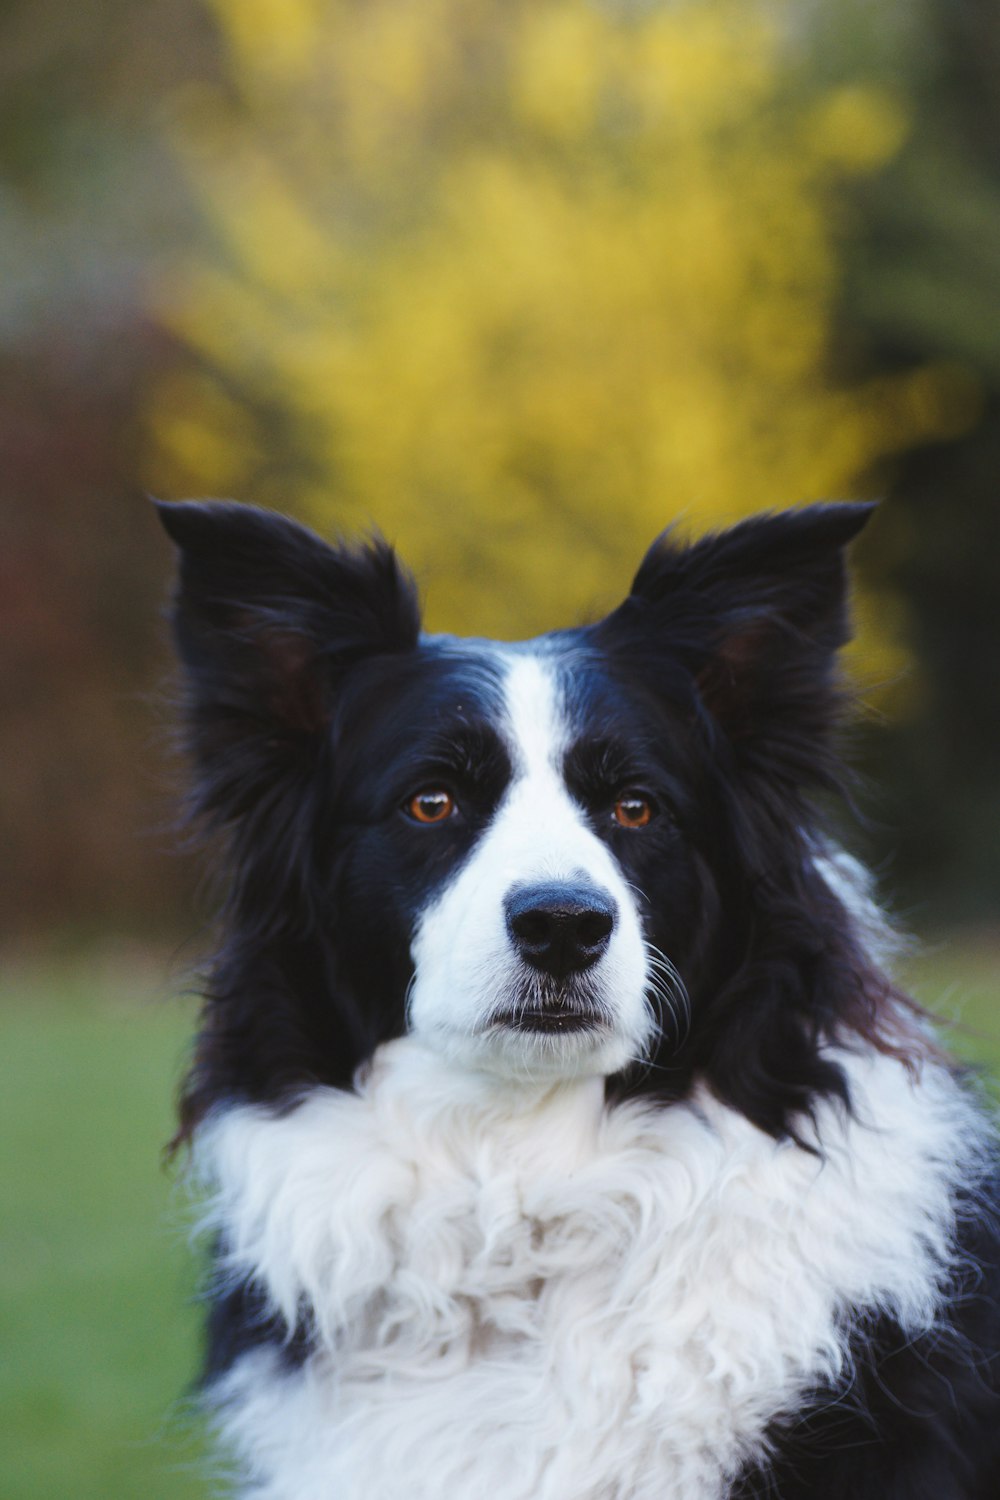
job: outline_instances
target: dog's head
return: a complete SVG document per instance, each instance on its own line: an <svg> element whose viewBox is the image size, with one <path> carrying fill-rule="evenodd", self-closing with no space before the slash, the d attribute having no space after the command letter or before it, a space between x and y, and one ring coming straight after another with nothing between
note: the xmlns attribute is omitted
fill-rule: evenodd
<svg viewBox="0 0 1000 1500"><path fill-rule="evenodd" d="M719 1007L737 972L763 962L775 911L809 892L814 907L832 899L828 885L816 884L805 811L809 790L827 778L836 698L835 653L846 637L844 548L870 515L868 505L817 506L757 519L687 547L662 537L644 559L627 600L602 622L514 645L421 634L414 589L385 544L332 548L295 523L241 505L162 505L161 519L182 553L174 629L186 672L188 744L197 766L196 813L225 837L230 937L216 998L229 995L230 1021L212 1020L217 1073L225 1033L230 1054L225 1087L272 1095L306 1076L339 1082L378 1042L409 1029L460 1064L516 1076L683 1072L713 1051L749 1045L750 1020L736 1017L732 1040L720 1046ZM236 1034L256 1036L252 1085L239 1079ZM268 1017L235 999L237 969L245 986L267 987ZM818 941L800 912L802 952ZM213 1066L203 1047L201 1088Z"/></svg>

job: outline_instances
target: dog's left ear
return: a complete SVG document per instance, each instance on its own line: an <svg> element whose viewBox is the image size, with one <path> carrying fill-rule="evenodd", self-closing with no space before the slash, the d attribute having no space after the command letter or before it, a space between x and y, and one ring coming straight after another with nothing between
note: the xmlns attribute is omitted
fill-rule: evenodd
<svg viewBox="0 0 1000 1500"><path fill-rule="evenodd" d="M666 650L693 674L701 706L740 752L750 755L763 744L780 745L806 764L812 747L828 733L837 703L836 653L849 637L845 548L871 518L872 503L815 505L758 517L684 547L668 533L653 544L639 569L628 600L604 625L641 658Z"/></svg>
<svg viewBox="0 0 1000 1500"><path fill-rule="evenodd" d="M377 540L360 547L329 546L309 530L274 513L227 502L157 504L158 515L180 553L172 616L175 641L184 672L183 716L186 746L196 768L189 811L206 831L224 831L228 841L229 897L259 933L282 921L301 922L310 905L308 858L315 832L327 810L323 778L314 774L332 747L338 692L354 665L380 654L404 652L415 646L419 631L416 592L388 545Z"/></svg>
<svg viewBox="0 0 1000 1500"><path fill-rule="evenodd" d="M356 662L377 654L404 651L415 645L420 627L415 589L387 544L378 540L359 547L330 546L306 528L276 514L229 502L157 504L158 515L181 554L172 615L176 646L185 672L188 747L201 773L203 807L226 824L242 817L290 766L306 764L319 745L332 714L337 684Z"/></svg>

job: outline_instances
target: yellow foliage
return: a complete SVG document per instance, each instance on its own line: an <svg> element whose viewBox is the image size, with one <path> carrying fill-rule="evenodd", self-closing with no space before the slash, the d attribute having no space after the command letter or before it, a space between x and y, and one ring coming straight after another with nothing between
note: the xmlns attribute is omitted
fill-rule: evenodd
<svg viewBox="0 0 1000 1500"><path fill-rule="evenodd" d="M902 145L908 131L908 120L899 100L882 91L859 86L839 88L822 100L813 117L813 148L834 165L852 171L863 171L880 165Z"/></svg>
<svg viewBox="0 0 1000 1500"><path fill-rule="evenodd" d="M294 80L304 67L308 67L324 12L323 0L215 0L214 8L240 71L290 82L294 87Z"/></svg>
<svg viewBox="0 0 1000 1500"><path fill-rule="evenodd" d="M215 261L191 266L162 291L163 316L199 356L197 372L153 402L153 484L166 493L220 491L294 510L328 530L379 524L429 585L431 626L520 636L613 604L648 541L675 517L693 531L800 500L856 494L877 461L955 417L955 381L912 387L891 382L849 389L830 377L826 357L838 271L833 231L840 180L879 165L905 130L897 103L861 87L818 95L788 87L789 45L778 0L603 0L210 0L227 43L235 98L194 99L179 142L218 240ZM894 675L891 640L875 619L866 635L870 676ZM248 441L230 407L239 398L261 416L261 430Z"/></svg>

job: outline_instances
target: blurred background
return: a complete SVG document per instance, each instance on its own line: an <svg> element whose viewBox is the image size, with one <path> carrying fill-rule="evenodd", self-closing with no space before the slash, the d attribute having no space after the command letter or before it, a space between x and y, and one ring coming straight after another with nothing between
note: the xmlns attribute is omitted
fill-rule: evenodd
<svg viewBox="0 0 1000 1500"><path fill-rule="evenodd" d="M0 1421L7 1492L24 1500L207 1496L212 1487L183 1398L197 1346L183 1194L157 1167L193 1011L181 991L211 911L170 829L177 775L165 751L168 664L161 614L172 560L145 496L225 495L287 510L328 532L379 525L418 571L433 628L517 636L596 614L619 599L648 540L672 520L693 533L762 508L824 498L885 498L856 552L858 637L850 662L861 696L850 745L863 779L850 840L874 865L891 906L924 943L912 979L927 1004L968 1024L957 1045L996 1067L1000 880L1000 10L989 0L481 0L8 0L0 10L0 1022L5 1071L0 1117L6 1207L0 1229Z"/></svg>

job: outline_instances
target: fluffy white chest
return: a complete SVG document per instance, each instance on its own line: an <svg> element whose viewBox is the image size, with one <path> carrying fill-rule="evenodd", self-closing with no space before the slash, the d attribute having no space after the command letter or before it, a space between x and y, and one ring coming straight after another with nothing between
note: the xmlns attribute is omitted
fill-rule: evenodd
<svg viewBox="0 0 1000 1500"><path fill-rule="evenodd" d="M249 1106L228 1110L203 1129L199 1157L213 1189L211 1219L226 1239L235 1276L252 1276L291 1325L307 1310L317 1347L302 1369L288 1372L269 1348L244 1356L220 1388L224 1427L252 1477L248 1493L266 1500L417 1500L488 1495L494 1500L716 1500L776 1415L793 1409L806 1388L842 1368L847 1308L888 1309L915 1331L933 1317L949 1255L952 1203L972 1114L950 1079L929 1068L918 1083L887 1057L847 1057L858 1117L824 1105L816 1122L823 1158L772 1140L708 1097L667 1109L632 1104L605 1111L601 1079L520 1090L453 1072L412 1040L386 1046L358 1096L319 1090L283 1119Z"/></svg>

